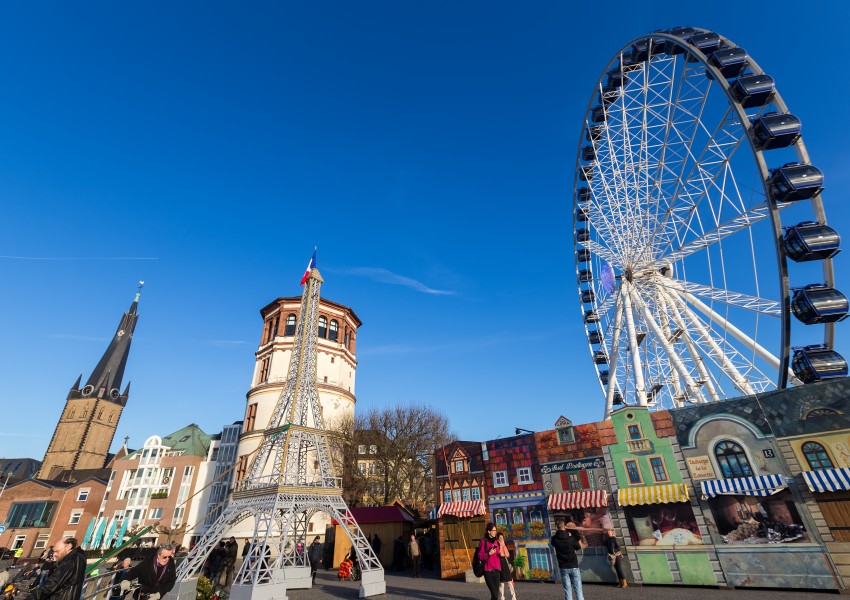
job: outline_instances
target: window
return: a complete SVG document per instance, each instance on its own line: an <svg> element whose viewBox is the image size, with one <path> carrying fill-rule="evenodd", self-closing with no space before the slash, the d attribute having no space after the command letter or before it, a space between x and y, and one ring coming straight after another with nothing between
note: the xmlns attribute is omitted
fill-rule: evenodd
<svg viewBox="0 0 850 600"><path fill-rule="evenodd" d="M75 525L79 524L79 523L84 511L79 509L72 511L70 517L68 524L71 525Z"/></svg>
<svg viewBox="0 0 850 600"><path fill-rule="evenodd" d="M163 509L164 508L161 507L157 508L151 508L149 518L152 519L161 519L162 517Z"/></svg>
<svg viewBox="0 0 850 600"><path fill-rule="evenodd" d="M50 526L57 502L28 502L26 503L13 503L7 519L7 528L45 528Z"/></svg>
<svg viewBox="0 0 850 600"><path fill-rule="evenodd" d="M543 514L540 508L534 507L529 510L529 521L532 523L543 523Z"/></svg>
<svg viewBox="0 0 850 600"><path fill-rule="evenodd" d="M582 490L582 484L580 474L577 472L568 473L568 482L569 490Z"/></svg>
<svg viewBox="0 0 850 600"><path fill-rule="evenodd" d="M481 499L480 492L480 488L476 487L472 487L474 488L471 488L471 492L472 500L476 501Z"/></svg>
<svg viewBox="0 0 850 600"><path fill-rule="evenodd" d="M565 444L574 442L574 438L573 427L563 428L557 430L559 444Z"/></svg>
<svg viewBox="0 0 850 600"><path fill-rule="evenodd" d="M805 419L827 416L835 416L839 414L838 412L830 408L821 407L810 410L805 417Z"/></svg>
<svg viewBox="0 0 850 600"><path fill-rule="evenodd" d="M78 491L77 500L79 502L86 501L88 497L91 490L91 488L82 488Z"/></svg>
<svg viewBox="0 0 850 600"><path fill-rule="evenodd" d="M640 484L642 481L639 470L638 465L636 460L626 460L625 465L629 482L632 484Z"/></svg>
<svg viewBox="0 0 850 600"><path fill-rule="evenodd" d="M518 507L514 507L512 510L512 520L513 524L519 525L523 525L525 521L524 516L522 509Z"/></svg>
<svg viewBox="0 0 850 600"><path fill-rule="evenodd" d="M367 469L367 463L364 461L359 461L358 464L358 469L361 475L366 475Z"/></svg>
<svg viewBox="0 0 850 600"><path fill-rule="evenodd" d="M528 556L528 566L529 570L544 570L551 573L550 554L549 549L543 548L525 548Z"/></svg>
<svg viewBox="0 0 850 600"><path fill-rule="evenodd" d="M269 376L270 372L270 357L265 357L267 358L262 359L260 368L259 379L258 383L262 383L268 381Z"/></svg>
<svg viewBox="0 0 850 600"><path fill-rule="evenodd" d="M45 549L49 540L49 535L45 534L38 534L34 547L34 549Z"/></svg>
<svg viewBox="0 0 850 600"><path fill-rule="evenodd" d="M498 509L495 513L495 521L496 525L507 526L507 517L504 509Z"/></svg>
<svg viewBox="0 0 850 600"><path fill-rule="evenodd" d="M638 440L643 438L640 426L639 424L629 424L627 427L628 439L633 440Z"/></svg>
<svg viewBox="0 0 850 600"><path fill-rule="evenodd" d="M370 445L369 448L369 454L377 454L377 446L375 445Z"/></svg>
<svg viewBox="0 0 850 600"><path fill-rule="evenodd" d="M452 501L452 499L451 490L446 489L443 493L443 501L444 503L448 503Z"/></svg>
<svg viewBox="0 0 850 600"><path fill-rule="evenodd" d="M327 336L327 330L328 322L326 316L320 316L318 319L318 337L324 340Z"/></svg>
<svg viewBox="0 0 850 600"><path fill-rule="evenodd" d="M454 462L454 468L455 472L463 472L464 470L464 464L462 460L458 460Z"/></svg>
<svg viewBox="0 0 850 600"><path fill-rule="evenodd" d="M649 460L655 482L659 482L668 481L668 475L667 475L664 463L663 458L659 456L654 457L650 457Z"/></svg>
<svg viewBox="0 0 850 600"><path fill-rule="evenodd" d="M470 489L469 488L465 488L461 490L462 494L462 501L470 501L471 499Z"/></svg>
<svg viewBox="0 0 850 600"><path fill-rule="evenodd" d="M245 424L245 433L253 431L255 427L257 409L258 403L254 403L249 405L246 413Z"/></svg>
<svg viewBox="0 0 850 600"><path fill-rule="evenodd" d="M359 445L358 448L358 454L363 455L367 454L366 453L366 446L364 445Z"/></svg>
<svg viewBox="0 0 850 600"><path fill-rule="evenodd" d="M519 467L517 470L517 474L518 484L522 485L529 484L533 484L533 479L531 469L530 467Z"/></svg>
<svg viewBox="0 0 850 600"><path fill-rule="evenodd" d="M825 448L819 443L810 441L803 444L801 449L811 469L822 469L833 468L833 464L831 461Z"/></svg>
<svg viewBox="0 0 850 600"><path fill-rule="evenodd" d="M296 328L296 318L294 314L291 314L287 316L284 335L287 336L294 336Z"/></svg>
<svg viewBox="0 0 850 600"><path fill-rule="evenodd" d="M339 326L337 320L331 320L330 324L329 333L329 339L332 341L338 341L338 332Z"/></svg>
<svg viewBox="0 0 850 600"><path fill-rule="evenodd" d="M717 444L714 451L718 464L725 478L734 477L743 477L752 476L753 472L751 468L744 449L738 444L732 441L726 440Z"/></svg>
<svg viewBox="0 0 850 600"><path fill-rule="evenodd" d="M461 491L459 489L455 489L452 493L454 503L455 502L460 502L462 497L461 495Z"/></svg>
<svg viewBox="0 0 850 600"><path fill-rule="evenodd" d="M240 481L244 479L246 474L248 455L243 455L238 458L236 472L236 480Z"/></svg>
<svg viewBox="0 0 850 600"><path fill-rule="evenodd" d="M375 462L371 462L369 466L369 474L372 475L377 475L378 473L378 464Z"/></svg>
<svg viewBox="0 0 850 600"><path fill-rule="evenodd" d="M502 470L494 472L493 477L494 487L504 487L508 486L508 479L506 470Z"/></svg>

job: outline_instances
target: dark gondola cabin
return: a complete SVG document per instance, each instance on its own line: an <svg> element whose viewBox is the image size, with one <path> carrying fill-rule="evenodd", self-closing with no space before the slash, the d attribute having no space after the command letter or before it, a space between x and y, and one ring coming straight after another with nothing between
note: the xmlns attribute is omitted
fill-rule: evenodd
<svg viewBox="0 0 850 600"><path fill-rule="evenodd" d="M604 106L597 106L592 109L591 115L591 121L595 123L603 123L606 119L606 114Z"/></svg>
<svg viewBox="0 0 850 600"><path fill-rule="evenodd" d="M590 240L590 234L589 230L585 228L581 228L576 231L576 240L579 242L586 242Z"/></svg>
<svg viewBox="0 0 850 600"><path fill-rule="evenodd" d="M604 125L596 125L588 127L586 135L588 141L597 141L601 139L603 135L604 131Z"/></svg>
<svg viewBox="0 0 850 600"><path fill-rule="evenodd" d="M603 338L601 332L597 330L593 330L588 332L588 339L591 344L597 344L601 343Z"/></svg>
<svg viewBox="0 0 850 600"><path fill-rule="evenodd" d="M790 114L768 113L755 120L752 126L752 135L755 146L760 150L768 150L790 146L798 140L801 134L802 125L800 119Z"/></svg>
<svg viewBox="0 0 850 600"><path fill-rule="evenodd" d="M608 365L608 356L604 350L596 350L593 355L593 359L595 364L599 364Z"/></svg>
<svg viewBox="0 0 850 600"><path fill-rule="evenodd" d="M584 315L584 319L585 323L597 323L600 319L598 314L596 310L587 310Z"/></svg>
<svg viewBox="0 0 850 600"><path fill-rule="evenodd" d="M691 36L695 34L696 30L690 27L678 27L670 30L669 34L680 38L687 44L690 40ZM666 40L664 48L664 53L671 55L675 55L683 53L685 49L682 45Z"/></svg>
<svg viewBox="0 0 850 600"><path fill-rule="evenodd" d="M721 38L717 33L711 32L705 32L692 35L689 40L692 45L701 51L704 55L709 56L721 47Z"/></svg>
<svg viewBox="0 0 850 600"><path fill-rule="evenodd" d="M590 165L580 167L579 175L579 179L586 182L592 180L594 176L594 166Z"/></svg>
<svg viewBox="0 0 850 600"><path fill-rule="evenodd" d="M775 89L774 79L767 75L744 75L737 79L731 87L732 94L743 108L750 108L762 106L766 104L772 99Z"/></svg>
<svg viewBox="0 0 850 600"><path fill-rule="evenodd" d="M595 293L591 290L584 290L581 294L581 301L584 303L590 303L594 302L595 298Z"/></svg>
<svg viewBox="0 0 850 600"><path fill-rule="evenodd" d="M587 269L579 270L578 280L582 283L587 283L593 281L593 275L591 270Z"/></svg>
<svg viewBox="0 0 850 600"><path fill-rule="evenodd" d="M718 69L725 79L730 79L736 78L742 74L748 65L748 54L743 48L735 47L718 50L711 55L709 62Z"/></svg>
<svg viewBox="0 0 850 600"><path fill-rule="evenodd" d="M576 254L577 256L577 260L581 262L588 262L591 258L591 254L590 250L586 249L579 249Z"/></svg>
<svg viewBox="0 0 850 600"><path fill-rule="evenodd" d="M618 390L613 393L612 400L612 405L616 406L625 404L625 403L621 394Z"/></svg>
<svg viewBox="0 0 850 600"><path fill-rule="evenodd" d="M584 208L579 207L576 211L576 220L579 222L584 222L588 221L588 214L586 209Z"/></svg>
<svg viewBox="0 0 850 600"><path fill-rule="evenodd" d="M592 195L590 190L587 187L577 188L576 195L576 199L578 203L586 203L591 199Z"/></svg>
<svg viewBox="0 0 850 600"><path fill-rule="evenodd" d="M800 321L808 325L840 321L846 318L848 314L848 300L840 291L824 285L816 284L795 290L791 302L791 307L794 314Z"/></svg>
<svg viewBox="0 0 850 600"><path fill-rule="evenodd" d="M828 379L847 376L848 368L846 360L838 353L824 345L813 345L795 349L792 361L792 369L797 377L806 384Z"/></svg>
<svg viewBox="0 0 850 600"><path fill-rule="evenodd" d="M632 46L630 61L634 64L646 61L651 56L658 55L664 51L664 46L663 42L657 42L651 38L646 38L636 41Z"/></svg>
<svg viewBox="0 0 850 600"><path fill-rule="evenodd" d="M627 75L618 69L613 70L608 72L607 77L606 87L611 88L615 88L622 87L628 79Z"/></svg>
<svg viewBox="0 0 850 600"><path fill-rule="evenodd" d="M819 193L823 187L823 173L815 166L796 163L790 163L772 171L769 180L771 195L776 202L790 202L809 199Z"/></svg>
<svg viewBox="0 0 850 600"><path fill-rule="evenodd" d="M596 159L596 149L591 145L583 146L581 154L582 160L587 161L592 161Z"/></svg>
<svg viewBox="0 0 850 600"><path fill-rule="evenodd" d="M783 242L786 253L794 262L801 262L826 259L834 256L840 252L840 236L835 229L817 222L802 222L785 230Z"/></svg>
<svg viewBox="0 0 850 600"><path fill-rule="evenodd" d="M600 371L599 374L600 381L603 385L607 385L609 381L609 371Z"/></svg>

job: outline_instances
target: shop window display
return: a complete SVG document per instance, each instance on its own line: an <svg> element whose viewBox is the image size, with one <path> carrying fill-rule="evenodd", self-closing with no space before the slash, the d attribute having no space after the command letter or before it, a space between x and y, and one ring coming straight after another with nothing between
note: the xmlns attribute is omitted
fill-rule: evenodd
<svg viewBox="0 0 850 600"><path fill-rule="evenodd" d="M589 546L604 546L606 537L605 532L608 529L613 528L613 523L607 507L587 508L554 512L554 521L564 518L572 521L579 529Z"/></svg>
<svg viewBox="0 0 850 600"><path fill-rule="evenodd" d="M667 503L663 504L632 506L624 507L632 544L638 546L693 545L700 545L704 543L702 539L690 504L684 503Z"/></svg>
<svg viewBox="0 0 850 600"><path fill-rule="evenodd" d="M709 505L715 518L718 531L724 543L731 544L755 544L805 542L809 540L790 492L786 489L770 496L763 497L722 495L710 500Z"/></svg>

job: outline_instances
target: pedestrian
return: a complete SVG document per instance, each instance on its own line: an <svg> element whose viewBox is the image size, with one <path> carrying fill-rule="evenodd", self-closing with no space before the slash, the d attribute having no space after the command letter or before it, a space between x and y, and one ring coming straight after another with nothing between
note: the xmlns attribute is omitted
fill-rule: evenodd
<svg viewBox="0 0 850 600"><path fill-rule="evenodd" d="M514 584L514 570L510 560L510 553L505 542L504 535L501 531L497 536L500 547L500 562L501 566L500 587L499 596L500 600L505 600L504 589L507 582L512 600L516 600Z"/></svg>
<svg viewBox="0 0 850 600"><path fill-rule="evenodd" d="M66 537L54 544L54 557L57 562L56 566L43 586L34 588L27 596L25 600L77 600L81 597L86 567L86 557L83 551L79 548L76 538Z"/></svg>
<svg viewBox="0 0 850 600"><path fill-rule="evenodd" d="M584 600L582 584L576 551L584 547L578 532L569 532L565 520L558 520L556 524L557 530L550 540L555 551L565 596L565 600Z"/></svg>
<svg viewBox="0 0 850 600"><path fill-rule="evenodd" d="M225 546L225 541L222 540L211 552L208 558L210 576L210 580L214 588L220 585L220 577L225 567L225 563L227 554Z"/></svg>
<svg viewBox="0 0 850 600"><path fill-rule="evenodd" d="M320 537L316 536L314 540L310 545L308 549L308 557L310 564L312 581L314 584L318 568L321 563L323 555L323 545L320 541Z"/></svg>
<svg viewBox="0 0 850 600"><path fill-rule="evenodd" d="M614 529L609 529L606 531L607 535L605 542L609 562L614 569L617 577L618 583L617 587L622 588L627 588L628 584L622 566L623 555L622 548L619 542L616 538L616 534Z"/></svg>
<svg viewBox="0 0 850 600"><path fill-rule="evenodd" d="M408 555L412 565L413 573L412 577L417 578L421 577L420 573L421 557L421 551L415 535L411 534L410 539L407 545Z"/></svg>
<svg viewBox="0 0 850 600"><path fill-rule="evenodd" d="M482 537L477 550L478 557L482 562L484 566L484 576L485 582L490 592L490 600L499 600L499 596L501 572L501 563L499 553L500 547L497 536L498 533L496 525L491 522L487 524L485 531L485 535Z"/></svg>
<svg viewBox="0 0 850 600"><path fill-rule="evenodd" d="M122 596L120 585L121 582L125 577L131 566L131 558L124 558L120 564L116 564L115 568L115 572L112 578L111 583L114 587L111 588L109 600L121 600Z"/></svg>
<svg viewBox="0 0 850 600"><path fill-rule="evenodd" d="M19 560L23 553L23 546L21 546L16 549L15 550L11 564L11 566L17 566L17 564Z"/></svg>
<svg viewBox="0 0 850 600"><path fill-rule="evenodd" d="M11 566L7 566L0 574L0 590L3 590L6 586L9 579Z"/></svg>
<svg viewBox="0 0 850 600"><path fill-rule="evenodd" d="M375 533L371 543L374 553L380 562L380 556L382 545L382 541L379 537L377 533Z"/></svg>
<svg viewBox="0 0 850 600"><path fill-rule="evenodd" d="M422 550L423 562L424 568L429 571L433 571L434 567L434 545L433 540L430 534L427 533L420 536L419 540L420 544L420 549Z"/></svg>
<svg viewBox="0 0 850 600"><path fill-rule="evenodd" d="M235 537L231 536L225 546L226 551L225 560L225 587L230 587L233 581L235 572L235 566L238 554L238 544Z"/></svg>
<svg viewBox="0 0 850 600"><path fill-rule="evenodd" d="M158 600L172 590L176 582L176 570L174 560L174 546L167 544L159 547L154 554L128 570L120 584L121 591L126 592L130 590L131 581L138 580L139 587L135 591L133 595L134 600Z"/></svg>
<svg viewBox="0 0 850 600"><path fill-rule="evenodd" d="M393 551L392 571L400 571L404 570L404 562L405 548L404 539L402 535L400 535L394 540Z"/></svg>

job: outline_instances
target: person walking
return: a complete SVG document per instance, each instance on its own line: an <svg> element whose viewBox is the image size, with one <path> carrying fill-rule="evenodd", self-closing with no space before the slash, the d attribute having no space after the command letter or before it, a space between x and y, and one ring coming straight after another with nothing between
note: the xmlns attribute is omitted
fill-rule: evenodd
<svg viewBox="0 0 850 600"><path fill-rule="evenodd" d="M320 537L316 536L314 540L308 548L308 559L310 563L312 583L315 583L316 576L318 568L321 563L323 555L323 545L320 541Z"/></svg>
<svg viewBox="0 0 850 600"><path fill-rule="evenodd" d="M17 564L23 553L23 546L21 546L16 549L15 550L11 564L11 566L17 566Z"/></svg>
<svg viewBox="0 0 850 600"><path fill-rule="evenodd" d="M221 540L218 544L211 552L208 559L210 574L210 580L214 588L218 587L220 584L220 577L225 568L227 553L225 541Z"/></svg>
<svg viewBox="0 0 850 600"><path fill-rule="evenodd" d="M174 560L174 549L172 545L167 544L159 547L155 553L128 570L120 585L122 593L130 590L131 581L138 580L139 587L135 591L133 596L134 600L158 600L172 589L176 582L176 570Z"/></svg>
<svg viewBox="0 0 850 600"><path fill-rule="evenodd" d="M371 543L373 550L380 563L380 555L382 547L382 541L379 537L377 533L375 533Z"/></svg>
<svg viewBox="0 0 850 600"><path fill-rule="evenodd" d="M622 548L619 542L616 538L615 529L608 529L605 544L609 562L614 569L617 577L618 583L617 587L622 588L627 588L628 584L622 566L623 555Z"/></svg>
<svg viewBox="0 0 850 600"><path fill-rule="evenodd" d="M499 552L501 568L499 596L500 600L505 600L504 590L506 582L509 588L512 600L516 600L514 584L514 570L510 560L510 553L505 542L504 535L502 532L498 532L497 538L501 547Z"/></svg>
<svg viewBox="0 0 850 600"><path fill-rule="evenodd" d="M481 539L477 552L479 560L482 561L484 568L484 576L485 582L490 592L490 600L499 600L499 595L501 572L501 562L499 554L500 548L497 536L498 531L496 525L491 522L487 524L485 534Z"/></svg>
<svg viewBox="0 0 850 600"><path fill-rule="evenodd" d="M411 534L408 544L408 555L410 559L413 571L412 577L416 578L421 577L420 573L421 559L421 550L414 534Z"/></svg>
<svg viewBox="0 0 850 600"><path fill-rule="evenodd" d="M584 547L577 532L568 532L567 523L563 520L558 520L556 524L557 530L551 539L551 544L554 548L564 591L564 600L584 600L580 571L576 551Z"/></svg>
<svg viewBox="0 0 850 600"><path fill-rule="evenodd" d="M37 587L26 596L26 600L77 600L81 597L86 567L86 555L79 547L76 538L66 537L54 544L54 555L56 562L56 566L53 570L43 586Z"/></svg>
<svg viewBox="0 0 850 600"><path fill-rule="evenodd" d="M233 535L232 535L225 545L226 552L225 559L225 587L228 588L232 585L235 574L235 567L238 555L238 543Z"/></svg>

